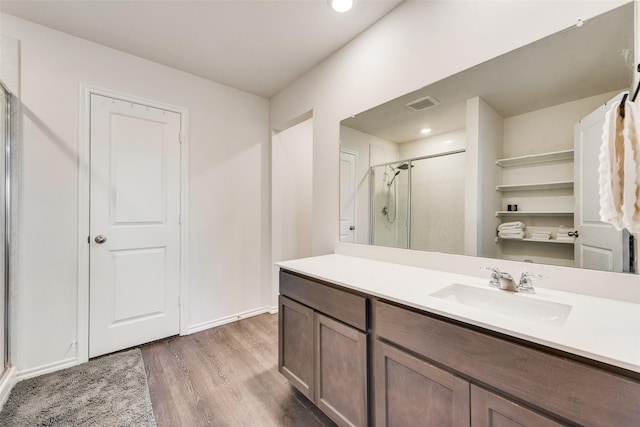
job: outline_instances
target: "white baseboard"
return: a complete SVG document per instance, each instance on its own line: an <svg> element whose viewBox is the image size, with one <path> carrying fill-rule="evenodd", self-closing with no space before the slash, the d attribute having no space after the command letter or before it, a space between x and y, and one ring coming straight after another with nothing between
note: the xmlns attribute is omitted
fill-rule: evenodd
<svg viewBox="0 0 640 427"><path fill-rule="evenodd" d="M7 369L0 379L0 411L6 402L10 394L10 393L17 381L16 375L17 371L15 367L10 367L12 368Z"/></svg>
<svg viewBox="0 0 640 427"><path fill-rule="evenodd" d="M75 366L78 364L77 358L73 357L59 361L49 364L40 366L33 368L17 371L17 381L19 381L30 378L53 372Z"/></svg>
<svg viewBox="0 0 640 427"><path fill-rule="evenodd" d="M274 306L270 308L269 307L268 312L271 314L277 314L279 310L279 308L278 306Z"/></svg>
<svg viewBox="0 0 640 427"><path fill-rule="evenodd" d="M233 315L222 318L209 321L193 325L187 327L185 335L191 334L215 327L230 323L239 320L255 316L266 313L272 313L273 308L267 307L262 307L252 310L243 312ZM277 313L277 306L276 311Z"/></svg>

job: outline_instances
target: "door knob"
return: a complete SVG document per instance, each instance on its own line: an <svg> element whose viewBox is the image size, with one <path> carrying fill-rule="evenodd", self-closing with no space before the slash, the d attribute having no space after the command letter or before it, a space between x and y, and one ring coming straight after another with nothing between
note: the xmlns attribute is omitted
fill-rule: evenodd
<svg viewBox="0 0 640 427"><path fill-rule="evenodd" d="M102 244L106 242L107 240L107 238L106 237L102 235L99 235L95 237L95 242L99 244Z"/></svg>
<svg viewBox="0 0 640 427"><path fill-rule="evenodd" d="M351 231L355 230L355 226L350 226L349 229Z"/></svg>
<svg viewBox="0 0 640 427"><path fill-rule="evenodd" d="M579 233L577 230L573 232L568 232L568 236L577 238L579 237Z"/></svg>

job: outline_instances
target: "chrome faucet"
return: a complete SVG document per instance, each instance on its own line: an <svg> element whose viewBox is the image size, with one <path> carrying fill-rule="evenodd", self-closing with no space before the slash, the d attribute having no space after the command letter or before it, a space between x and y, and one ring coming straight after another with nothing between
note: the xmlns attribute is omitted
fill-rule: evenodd
<svg viewBox="0 0 640 427"><path fill-rule="evenodd" d="M548 277L543 275L525 272L522 273L518 283L516 283L511 275L506 272L501 272L498 268L484 267L482 269L491 271L491 278L489 283L491 287L496 287L502 290L513 292L531 293L535 293L535 290L533 286L532 278L545 279Z"/></svg>
<svg viewBox="0 0 640 427"><path fill-rule="evenodd" d="M496 287L500 289L514 292L518 290L513 277L509 273L505 272L501 272L498 268L485 267L481 269L483 269L491 271L491 275L490 286Z"/></svg>
<svg viewBox="0 0 640 427"><path fill-rule="evenodd" d="M517 286L519 292L528 293L535 293L535 290L533 286L532 278L542 279L546 279L548 276L537 274L531 273L524 271L526 272L522 272L519 282Z"/></svg>

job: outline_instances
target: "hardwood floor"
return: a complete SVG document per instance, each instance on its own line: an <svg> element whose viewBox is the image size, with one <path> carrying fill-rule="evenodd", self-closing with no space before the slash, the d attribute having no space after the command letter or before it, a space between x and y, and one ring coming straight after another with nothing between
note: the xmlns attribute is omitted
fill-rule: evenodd
<svg viewBox="0 0 640 427"><path fill-rule="evenodd" d="M235 426L336 426L333 422L316 408L308 399L294 389L277 370L277 315L264 314L187 336L170 338L141 347L147 373L152 404L158 427Z"/></svg>

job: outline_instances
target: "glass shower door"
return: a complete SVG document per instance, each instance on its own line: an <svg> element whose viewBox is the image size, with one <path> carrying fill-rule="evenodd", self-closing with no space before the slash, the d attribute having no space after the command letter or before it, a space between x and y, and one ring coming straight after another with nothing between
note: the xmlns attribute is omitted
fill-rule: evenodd
<svg viewBox="0 0 640 427"><path fill-rule="evenodd" d="M464 254L464 222L465 176L464 172L465 162L465 152L430 157L412 161L411 190L411 249L457 254Z"/></svg>
<svg viewBox="0 0 640 427"><path fill-rule="evenodd" d="M11 247L11 237L10 233L11 227L11 178L11 151L12 139L15 134L15 125L11 123L14 116L13 105L15 105L15 98L0 80L0 176L2 180L0 187L0 293L0 330L2 334L0 341L0 353L3 360L3 368L10 367L9 328L9 272L10 266L9 259Z"/></svg>

